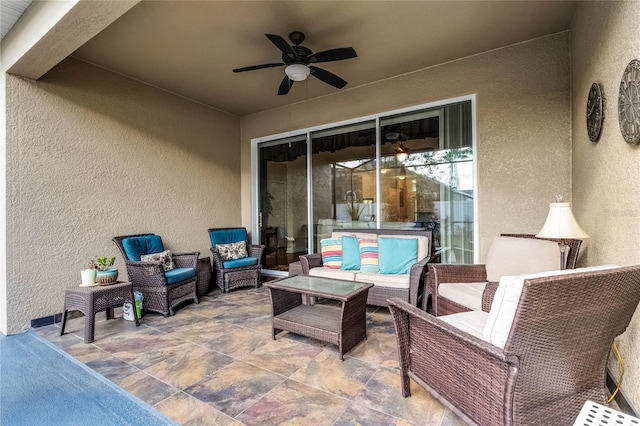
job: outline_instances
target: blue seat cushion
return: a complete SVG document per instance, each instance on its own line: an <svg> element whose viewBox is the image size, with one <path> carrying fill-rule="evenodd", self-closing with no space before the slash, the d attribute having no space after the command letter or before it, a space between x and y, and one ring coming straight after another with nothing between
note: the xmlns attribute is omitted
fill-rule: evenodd
<svg viewBox="0 0 640 426"><path fill-rule="evenodd" d="M230 229L220 230L216 230L210 231L210 235L211 243L212 247L216 247L219 244L227 244L234 243L242 241L247 241L247 233L246 228L232 228Z"/></svg>
<svg viewBox="0 0 640 426"><path fill-rule="evenodd" d="M160 235L149 235L147 236L131 237L123 239L122 243L125 253L127 254L128 260L135 261L141 261L140 255L159 253L164 251L164 247Z"/></svg>
<svg viewBox="0 0 640 426"><path fill-rule="evenodd" d="M195 277L196 273L195 268L176 268L165 272L166 279L168 284L173 284L180 281L190 278Z"/></svg>
<svg viewBox="0 0 640 426"><path fill-rule="evenodd" d="M258 264L258 258L254 257L247 257L233 260L223 261L223 265L225 269L243 267L252 266Z"/></svg>

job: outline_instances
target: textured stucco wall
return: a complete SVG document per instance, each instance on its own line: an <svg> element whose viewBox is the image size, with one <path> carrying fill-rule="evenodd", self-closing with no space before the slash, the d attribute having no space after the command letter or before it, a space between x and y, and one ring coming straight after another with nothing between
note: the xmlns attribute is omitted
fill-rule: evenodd
<svg viewBox="0 0 640 426"><path fill-rule="evenodd" d="M623 71L632 59L640 59L640 20L640 2L587 2L579 4L572 27L572 101L573 165L573 212L591 238L584 262L589 265L606 264L634 265L640 263L640 146L632 146L623 141L618 122L618 91ZM626 366L622 389L626 397L636 409L640 409L640 308L638 308L629 328L617 341ZM590 87L595 81L601 84L606 101L604 126L599 142L593 143L588 139L586 128L586 101ZM609 365L614 377L618 377L620 370L618 359L611 355Z"/></svg>
<svg viewBox="0 0 640 426"><path fill-rule="evenodd" d="M250 139L311 126L344 120L469 94L477 94L477 126L479 251L482 262L494 236L504 232L536 233L542 226L548 211L548 205L557 193L570 194L570 168L571 154L570 127L569 33L561 33L467 58L365 86L342 90L331 95L293 106L242 117L242 148L243 224L249 228L251 222L250 197ZM304 83L296 84L293 90L304 90Z"/></svg>
<svg viewBox="0 0 640 426"><path fill-rule="evenodd" d="M31 319L61 312L65 287L79 284L79 272L91 257L98 255L117 255L116 265L126 278L124 262L111 238L117 235L152 232L162 235L166 247L174 252L197 251L208 256L210 244L207 233L208 227L240 225L240 176L239 119L73 59L67 59L37 82L7 76L7 328L1 332L11 334L28 327Z"/></svg>

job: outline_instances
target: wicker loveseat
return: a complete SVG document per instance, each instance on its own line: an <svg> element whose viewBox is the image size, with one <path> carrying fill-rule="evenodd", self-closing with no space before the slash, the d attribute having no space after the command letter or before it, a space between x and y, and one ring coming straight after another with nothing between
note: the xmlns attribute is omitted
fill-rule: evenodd
<svg viewBox="0 0 640 426"><path fill-rule="evenodd" d="M410 396L410 378L426 389L469 424L490 425L571 425L586 400L607 404L606 365L614 338L625 331L640 301L640 266L607 269L586 268L520 277L502 280L495 299L510 302L504 305L494 301L490 312L472 311L436 317L397 299L390 300L390 308L395 323L399 353L403 396ZM497 320L499 312L510 314L510 323L502 323ZM521 293L507 291L510 285ZM502 334L495 334L496 326Z"/></svg>
<svg viewBox="0 0 640 426"><path fill-rule="evenodd" d="M346 270L340 266L334 269L324 266L322 253L317 253L300 256L303 275L307 275L370 283L375 284L368 292L367 305L386 306L389 298L396 297L406 301L415 306L420 303L424 289L424 284L426 276L426 267L429 260L431 237L431 231L416 229L408 229L404 230L396 229L342 228L332 230L331 239L339 239L343 237L355 237L359 240L377 240L386 238L397 239L407 239L418 240L417 257L413 259L413 264L410 268L409 273L391 274L386 274L361 270ZM380 255L382 263L382 251ZM364 254L361 250L360 255Z"/></svg>
<svg viewBox="0 0 640 426"><path fill-rule="evenodd" d="M166 271L162 261L141 261L141 255L158 254L165 250L161 237L154 234L137 234L131 235L114 237L113 240L121 252L125 260L129 280L133 285L133 290L144 293L143 306L144 310L162 313L165 317L174 315L174 308L183 302L192 301L198 303L196 288L196 268L199 252L187 253L171 253L171 259L176 268Z"/></svg>
<svg viewBox="0 0 640 426"><path fill-rule="evenodd" d="M501 275L519 275L560 269L559 239L540 239L531 234L502 234L493 240L485 264L461 265L429 264L427 281L428 285L427 292L431 295L433 312L437 316L473 310L489 311ZM569 239L564 241L568 246L565 269L575 269L582 241L578 239Z"/></svg>

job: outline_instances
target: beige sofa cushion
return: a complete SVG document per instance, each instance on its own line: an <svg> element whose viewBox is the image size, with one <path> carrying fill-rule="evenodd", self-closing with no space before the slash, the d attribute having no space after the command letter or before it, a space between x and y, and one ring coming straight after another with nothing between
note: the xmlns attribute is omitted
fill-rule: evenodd
<svg viewBox="0 0 640 426"><path fill-rule="evenodd" d="M428 253L429 243L428 237L424 236L412 235L408 234L406 235L384 234L380 234L377 238L390 238L413 239L418 239L418 251L417 260L418 262L423 259L431 253Z"/></svg>
<svg viewBox="0 0 640 426"><path fill-rule="evenodd" d="M468 311L470 312L465 312L442 316L438 317L439 319L482 340L486 340L483 335L486 322L488 317L488 313L483 311Z"/></svg>
<svg viewBox="0 0 640 426"><path fill-rule="evenodd" d="M357 270L347 270L335 269L322 266L309 269L309 276L337 279L341 280L354 281Z"/></svg>
<svg viewBox="0 0 640 426"><path fill-rule="evenodd" d="M331 237L332 238L341 238L344 236L354 236L358 238L365 239L372 239L376 240L378 237L378 235L374 233L354 232L333 231Z"/></svg>
<svg viewBox="0 0 640 426"><path fill-rule="evenodd" d="M498 288L495 294L485 327L483 334L485 340L496 346L503 348L508 338L522 291L525 279L532 279L542 277L565 275L610 269L619 267L615 265L603 265L593 267L545 272L516 276L503 276L500 280Z"/></svg>
<svg viewBox="0 0 640 426"><path fill-rule="evenodd" d="M438 285L438 297L443 297L467 308L473 310L482 310L482 297L486 282L480 282L476 283L442 283Z"/></svg>
<svg viewBox="0 0 640 426"><path fill-rule="evenodd" d="M406 289L410 286L410 274L382 274L367 272L361 272L356 274L355 281L367 283L371 283L377 286L393 288Z"/></svg>
<svg viewBox="0 0 640 426"><path fill-rule="evenodd" d="M498 282L502 276L511 276L558 270L560 269L560 252L558 244L552 241L542 240L530 238L520 238L499 236L494 238L486 258L486 262L487 281Z"/></svg>

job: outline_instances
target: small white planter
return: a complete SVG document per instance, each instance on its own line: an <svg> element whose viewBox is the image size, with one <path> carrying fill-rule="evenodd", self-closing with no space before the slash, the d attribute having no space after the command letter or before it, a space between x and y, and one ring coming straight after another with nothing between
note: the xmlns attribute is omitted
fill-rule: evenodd
<svg viewBox="0 0 640 426"><path fill-rule="evenodd" d="M82 285L90 285L95 283L96 281L97 271L93 269L86 269L81 271L81 272Z"/></svg>

